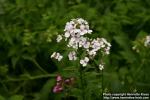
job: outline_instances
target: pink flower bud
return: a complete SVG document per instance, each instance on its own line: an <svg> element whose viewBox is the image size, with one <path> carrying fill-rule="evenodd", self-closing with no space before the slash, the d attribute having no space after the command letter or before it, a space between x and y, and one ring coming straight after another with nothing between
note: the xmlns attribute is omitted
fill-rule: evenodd
<svg viewBox="0 0 150 100"><path fill-rule="evenodd" d="M62 81L62 76L58 75L56 79L57 82Z"/></svg>
<svg viewBox="0 0 150 100"><path fill-rule="evenodd" d="M65 84L70 85L71 84L71 80L69 79L67 79L63 82L65 82Z"/></svg>
<svg viewBox="0 0 150 100"><path fill-rule="evenodd" d="M53 92L55 93L59 93L63 91L63 87L58 85L56 85L55 87L54 85Z"/></svg>

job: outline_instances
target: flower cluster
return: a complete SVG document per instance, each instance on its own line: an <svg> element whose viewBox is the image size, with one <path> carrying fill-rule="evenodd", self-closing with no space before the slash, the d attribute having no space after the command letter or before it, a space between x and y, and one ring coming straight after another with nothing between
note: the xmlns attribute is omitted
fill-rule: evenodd
<svg viewBox="0 0 150 100"><path fill-rule="evenodd" d="M148 47L149 45L150 47L150 34L148 37L147 35L144 43L144 46Z"/></svg>
<svg viewBox="0 0 150 100"><path fill-rule="evenodd" d="M91 41L91 46L89 47L91 47L89 51L89 49L87 50L89 55L91 56L95 56L97 53L97 51L102 50L103 53L105 54L109 54L110 49L111 45L109 42L107 42L105 38L98 38Z"/></svg>
<svg viewBox="0 0 150 100"><path fill-rule="evenodd" d="M65 88L65 86L72 86L74 83L74 78L73 77L65 79L65 80L61 77L63 76L58 75L56 78L56 84L53 88L53 93L58 93L62 92Z"/></svg>
<svg viewBox="0 0 150 100"><path fill-rule="evenodd" d="M84 67L88 65L89 60L94 58L98 52L99 51L100 51L104 54L108 55L110 50L111 44L108 42L107 42L105 38L100 38L92 39L87 36L90 34L92 34L92 30L90 28L89 30L89 25L87 21L81 18L76 18L78 19L73 19L69 22L67 22L64 30L65 33L62 35L58 35L56 40L58 41L56 42L59 42L64 39L68 43L67 46L68 48L72 48L74 50L70 52L69 52L68 56L69 60L77 60L78 58L76 52L77 54L77 50L81 49L85 51L86 53L86 57L84 57L80 59L78 60L80 60L80 64ZM57 59L59 62L63 57L58 53L53 53L51 57Z"/></svg>

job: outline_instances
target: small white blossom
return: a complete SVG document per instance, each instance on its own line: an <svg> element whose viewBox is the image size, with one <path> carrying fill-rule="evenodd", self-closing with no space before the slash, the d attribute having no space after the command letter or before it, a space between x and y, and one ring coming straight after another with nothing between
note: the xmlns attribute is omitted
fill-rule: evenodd
<svg viewBox="0 0 150 100"><path fill-rule="evenodd" d="M68 56L69 60L76 60L77 59L76 54L76 53L77 52L73 51L69 53Z"/></svg>
<svg viewBox="0 0 150 100"><path fill-rule="evenodd" d="M150 34L148 37L147 35L144 43L144 46L148 47L149 45L150 47Z"/></svg>
<svg viewBox="0 0 150 100"><path fill-rule="evenodd" d="M58 35L56 40L58 41L56 42L60 42L62 40L62 36L60 35Z"/></svg>
<svg viewBox="0 0 150 100"><path fill-rule="evenodd" d="M68 45L66 46L71 47L75 49L78 49L78 43L79 39L78 38L74 38L74 37L70 39Z"/></svg>
<svg viewBox="0 0 150 100"><path fill-rule="evenodd" d="M61 61L63 57L64 56L60 56L57 58L59 62L60 61Z"/></svg>
<svg viewBox="0 0 150 100"><path fill-rule="evenodd" d="M73 23L71 20L70 24L68 21L66 24L64 32L65 31L69 31L73 29L74 27L73 28Z"/></svg>
<svg viewBox="0 0 150 100"><path fill-rule="evenodd" d="M94 49L90 51L88 51L88 53L89 55L94 57L96 55L96 51Z"/></svg>
<svg viewBox="0 0 150 100"><path fill-rule="evenodd" d="M54 52L51 56L51 58L54 58L58 60L59 61L61 61L63 57L64 56L60 55L60 53Z"/></svg>
<svg viewBox="0 0 150 100"><path fill-rule="evenodd" d="M81 63L83 67L87 66L88 61L89 63L89 59L90 58L86 57L85 58L80 60L80 65Z"/></svg>
<svg viewBox="0 0 150 100"><path fill-rule="evenodd" d="M85 42L87 43L83 44L83 47L87 49L88 48L90 47L90 42Z"/></svg>
<svg viewBox="0 0 150 100"><path fill-rule="evenodd" d="M87 38L83 37L80 37L79 43L79 47L83 47L87 49L88 48L90 47L90 42L88 42Z"/></svg>
<svg viewBox="0 0 150 100"><path fill-rule="evenodd" d="M99 69L102 70L104 69L104 65L103 64L99 64Z"/></svg>

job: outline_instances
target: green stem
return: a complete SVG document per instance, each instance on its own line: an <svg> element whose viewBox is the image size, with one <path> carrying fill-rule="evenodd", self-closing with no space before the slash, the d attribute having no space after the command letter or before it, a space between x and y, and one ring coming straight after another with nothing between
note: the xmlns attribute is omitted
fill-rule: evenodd
<svg viewBox="0 0 150 100"><path fill-rule="evenodd" d="M80 75L79 78L80 76L80 81L82 92L82 99L85 100L85 91L84 82L83 75L82 66L79 65L79 71Z"/></svg>
<svg viewBox="0 0 150 100"><path fill-rule="evenodd" d="M9 93L9 91L6 85L1 81L0 82L5 90L5 91Z"/></svg>
<svg viewBox="0 0 150 100"><path fill-rule="evenodd" d="M42 71L42 72L47 74L48 72L43 69L39 64L34 57L23 56L23 58L30 61L35 64L38 69Z"/></svg>
<svg viewBox="0 0 150 100"><path fill-rule="evenodd" d="M11 94L16 94L26 83L26 81L24 81L24 82L11 92Z"/></svg>
<svg viewBox="0 0 150 100"><path fill-rule="evenodd" d="M145 62L145 60L143 59L140 64L140 65L134 73L134 77L137 77L134 79L135 83L138 79L139 75L137 75L139 72L139 70L140 72Z"/></svg>
<svg viewBox="0 0 150 100"><path fill-rule="evenodd" d="M31 61L35 64L38 69L39 69L44 73L49 73L43 69L38 63L35 59L31 59Z"/></svg>
<svg viewBox="0 0 150 100"><path fill-rule="evenodd" d="M78 53L77 52L76 50L77 56L78 54L79 60L77 60L77 66L79 74L80 83L79 87L80 85L79 89L80 87L82 94L81 92L82 98L82 100L85 100L85 83L84 85L85 81L83 75L83 70L81 64L80 66L80 62L81 56L84 56ZM84 51L83 54L85 53Z"/></svg>
<svg viewBox="0 0 150 100"><path fill-rule="evenodd" d="M102 72L102 100L103 98L103 89L104 91L103 84L103 69Z"/></svg>
<svg viewBox="0 0 150 100"><path fill-rule="evenodd" d="M48 74L44 75L34 76L30 76L23 78L12 78L5 80L2 81L5 82L11 82L9 81L14 82L22 81L29 80L34 80L43 78L56 77L56 75L54 74Z"/></svg>

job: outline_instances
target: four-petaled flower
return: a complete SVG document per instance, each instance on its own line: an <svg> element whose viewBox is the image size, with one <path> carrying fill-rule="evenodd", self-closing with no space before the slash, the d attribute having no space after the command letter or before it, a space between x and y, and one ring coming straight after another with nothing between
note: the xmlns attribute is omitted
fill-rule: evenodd
<svg viewBox="0 0 150 100"><path fill-rule="evenodd" d="M59 54L61 53L54 52L51 56L51 58L54 58L58 60L58 61L62 61L60 60L64 57L63 56Z"/></svg>
<svg viewBox="0 0 150 100"><path fill-rule="evenodd" d="M89 59L90 58L86 57L85 58L80 60L80 65L81 63L83 67L87 66L88 61L89 63Z"/></svg>
<svg viewBox="0 0 150 100"><path fill-rule="evenodd" d="M73 51L71 52L70 52L68 56L69 60L76 60L77 59L76 54L76 53L77 52Z"/></svg>

